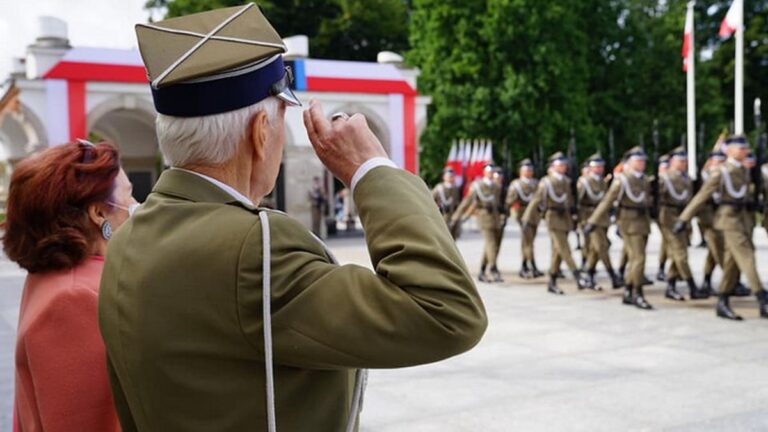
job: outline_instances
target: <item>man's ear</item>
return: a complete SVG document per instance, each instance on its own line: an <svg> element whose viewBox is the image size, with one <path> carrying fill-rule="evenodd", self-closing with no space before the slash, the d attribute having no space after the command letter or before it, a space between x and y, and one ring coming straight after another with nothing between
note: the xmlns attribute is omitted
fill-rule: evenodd
<svg viewBox="0 0 768 432"><path fill-rule="evenodd" d="M267 115L263 110L253 116L250 127L250 140L253 147L254 154L257 161L262 161L266 158L265 148L268 135L266 130L269 126Z"/></svg>

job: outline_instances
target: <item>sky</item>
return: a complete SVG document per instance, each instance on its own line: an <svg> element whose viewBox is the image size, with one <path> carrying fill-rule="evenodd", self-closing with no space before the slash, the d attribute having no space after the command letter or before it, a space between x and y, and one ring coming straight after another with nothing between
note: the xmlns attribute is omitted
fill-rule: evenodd
<svg viewBox="0 0 768 432"><path fill-rule="evenodd" d="M0 0L0 84L7 78L11 68L11 58L25 56L26 46L33 42L38 34L38 16L44 15L57 17L67 22L70 42L74 46L92 46L114 48L136 48L134 24L147 21L149 14L143 7L145 0Z"/></svg>

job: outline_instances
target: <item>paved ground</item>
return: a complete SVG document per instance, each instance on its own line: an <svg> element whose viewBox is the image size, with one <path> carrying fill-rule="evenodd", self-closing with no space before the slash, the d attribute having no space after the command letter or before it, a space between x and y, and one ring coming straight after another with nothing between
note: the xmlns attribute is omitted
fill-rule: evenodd
<svg viewBox="0 0 768 432"><path fill-rule="evenodd" d="M658 309L649 313L621 305L619 291L600 293L578 292L570 281L562 284L568 295L559 298L545 293L544 280L529 282L516 280L518 233L514 226L507 230L500 263L508 283L479 286L489 314L490 326L482 342L472 352L440 363L414 368L371 372L361 428L363 432L440 431L587 431L648 430L697 431L768 431L768 320L758 320L754 299L739 299L736 303L747 321L733 324L714 317L713 300L681 304L662 301L662 283L648 289L649 299ZM10 430L13 337L23 274L0 259L0 431ZM341 261L370 265L361 239L343 239L329 243ZM482 244L478 233L469 232L458 243L472 271L476 269ZM649 246L647 274L651 275L657 269L658 237L654 235ZM548 240L542 231L537 242L537 254L541 268L548 263ZM758 241L758 263L768 262L768 240L763 230L755 234ZM705 250L693 248L693 268L700 269ZM612 253L618 260L619 244L613 245ZM761 274L768 282L768 269L762 268Z"/></svg>

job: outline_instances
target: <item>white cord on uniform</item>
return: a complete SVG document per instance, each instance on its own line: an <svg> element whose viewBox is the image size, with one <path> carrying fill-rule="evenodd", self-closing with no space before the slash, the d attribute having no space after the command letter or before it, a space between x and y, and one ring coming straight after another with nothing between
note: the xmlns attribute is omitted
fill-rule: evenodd
<svg viewBox="0 0 768 432"><path fill-rule="evenodd" d="M271 245L269 221L267 212L263 211L259 213L262 226L263 250L263 318L264 346L266 381L267 392L266 397L267 426L269 432L276 432L275 403L275 393L273 367L272 336L271 325Z"/></svg>

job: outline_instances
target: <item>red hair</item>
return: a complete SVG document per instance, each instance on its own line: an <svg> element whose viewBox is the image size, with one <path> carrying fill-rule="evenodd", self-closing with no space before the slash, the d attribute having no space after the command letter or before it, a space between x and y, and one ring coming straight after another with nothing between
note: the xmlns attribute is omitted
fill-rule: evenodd
<svg viewBox="0 0 768 432"><path fill-rule="evenodd" d="M31 273L37 273L71 268L81 263L90 253L95 232L87 212L88 205L107 201L113 193L115 179L120 171L119 153L112 144L104 142L94 145L83 143L70 143L49 148L22 161L15 168L11 179L7 205L6 220L3 225L5 234L2 240L5 252L9 258Z"/></svg>

